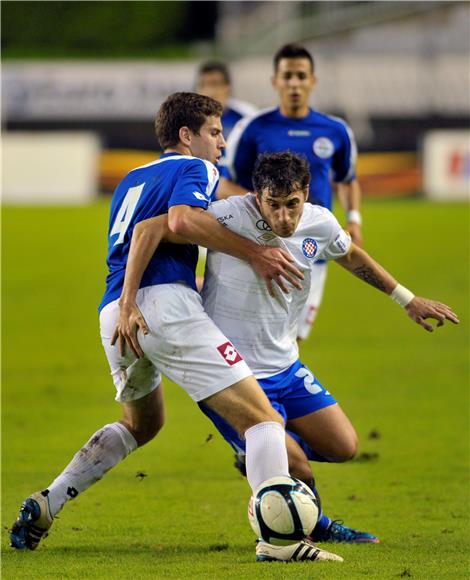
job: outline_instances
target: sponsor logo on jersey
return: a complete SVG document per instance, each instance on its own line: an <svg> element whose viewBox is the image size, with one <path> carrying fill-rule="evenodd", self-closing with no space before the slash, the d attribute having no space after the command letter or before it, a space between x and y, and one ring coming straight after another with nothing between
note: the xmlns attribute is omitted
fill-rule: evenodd
<svg viewBox="0 0 470 580"><path fill-rule="evenodd" d="M311 132L308 130L289 130L288 132L288 136L297 137L311 136Z"/></svg>
<svg viewBox="0 0 470 580"><path fill-rule="evenodd" d="M308 258L314 258L316 254L318 249L318 245L316 241L312 238L305 238L302 243L302 251L304 255Z"/></svg>
<svg viewBox="0 0 470 580"><path fill-rule="evenodd" d="M227 342L217 347L217 349L221 355L230 366L232 366L244 359L241 356L232 344L231 342L227 341Z"/></svg>
<svg viewBox="0 0 470 580"><path fill-rule="evenodd" d="M207 197L203 194L197 191L194 191L193 194L196 198L203 201L207 201Z"/></svg>
<svg viewBox="0 0 470 580"><path fill-rule="evenodd" d="M265 220L261 219L256 222L256 226L259 230L266 231L272 231L270 226L269 225Z"/></svg>
<svg viewBox="0 0 470 580"><path fill-rule="evenodd" d="M350 238L349 232L343 231L339 233L335 239L334 243L339 250L345 253L347 249L349 244Z"/></svg>
<svg viewBox="0 0 470 580"><path fill-rule="evenodd" d="M260 236L259 235L256 239L263 243L266 243L276 238L276 236L274 233L266 232Z"/></svg>
<svg viewBox="0 0 470 580"><path fill-rule="evenodd" d="M218 222L227 227L227 223L226 222L231 219L233 219L233 215L232 214L228 214L230 215L222 216L218 217L217 220Z"/></svg>
<svg viewBox="0 0 470 580"><path fill-rule="evenodd" d="M334 152L334 146L332 142L329 138L325 137L319 137L314 141L313 146L313 150L316 155L321 158L324 159L330 158Z"/></svg>

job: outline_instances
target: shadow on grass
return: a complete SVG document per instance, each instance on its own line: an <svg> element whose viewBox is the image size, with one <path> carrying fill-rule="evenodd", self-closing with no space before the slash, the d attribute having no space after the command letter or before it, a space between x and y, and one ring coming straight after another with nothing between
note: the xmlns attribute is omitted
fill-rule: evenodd
<svg viewBox="0 0 470 580"><path fill-rule="evenodd" d="M120 557L127 555L129 556L142 555L169 557L181 554L207 555L225 552L235 552L239 555L247 555L252 557L254 546L250 544L238 544L218 543L206 545L184 544L171 545L159 544L133 544L119 545L115 543L111 543L108 545L98 545L53 546L43 545L33 555L30 550L24 551L19 551L11 549L2 549L2 556L18 554L19 557L35 557L48 556L83 555L106 556L111 555L115 556L118 552Z"/></svg>

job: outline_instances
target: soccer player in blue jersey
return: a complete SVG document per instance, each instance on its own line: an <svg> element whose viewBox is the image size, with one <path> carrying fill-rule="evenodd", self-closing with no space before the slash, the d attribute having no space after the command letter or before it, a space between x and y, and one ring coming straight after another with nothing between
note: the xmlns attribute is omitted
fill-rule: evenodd
<svg viewBox="0 0 470 580"><path fill-rule="evenodd" d="M200 94L213 98L223 105L223 111L221 119L224 137L227 140L233 128L242 118L256 113L256 108L249 103L236 99L231 96L232 85L231 76L228 67L225 63L218 61L206 61L200 65L197 75L196 84L196 91ZM230 180L230 174L224 162L224 153L221 159L221 164L219 170L221 177ZM216 198L215 190L212 198Z"/></svg>
<svg viewBox="0 0 470 580"><path fill-rule="evenodd" d="M309 105L309 98L316 84L313 57L304 47L296 44L288 44L279 49L274 58L274 74L271 81L279 97L279 106L263 110L241 121L232 132L228 142L225 162L230 173L232 182L223 178L216 193L219 198L252 190L252 172L259 153L290 150L304 155L310 163L311 182L308 202L332 209L332 194L331 179L337 185L339 197L347 212L347 230L356 244L361 245L360 188L355 176L356 146L352 131L343 120L313 110ZM307 339L321 302L327 271L326 264L321 262L316 265L316 274L312 283L310 295L299 318L298 339Z"/></svg>
<svg viewBox="0 0 470 580"><path fill-rule="evenodd" d="M253 490L270 477L289 475L283 418L272 407L240 354L206 314L195 284L195 270L198 244L230 253L239 259L247 260L273 291L272 280L286 290L287 280L299 288L302 276L288 253L278 248L263 247L226 229L206 210L218 179L217 162L225 145L220 119L223 107L213 99L193 93L175 93L162 104L156 119L156 133L165 153L158 160L133 170L118 185L112 200L108 236L108 273L105 293L99 308L101 337L123 413L123 419L100 428L79 451L58 477L43 491L34 493L22 503L19 516L10 533L11 546L18 549L35 549L67 501L81 494L130 453L153 438L163 424L164 414L161 372L183 387L196 403L203 401L245 436L247 448L247 478ZM137 301L150 330L140 341L144 356L139 358L114 346L113 333L119 318L119 305L132 233L138 222L161 214L168 214L171 230L193 242L182 245L162 245L154 254L140 283ZM313 559L341 559L335 555L312 548L307 542L305 546Z"/></svg>
<svg viewBox="0 0 470 580"><path fill-rule="evenodd" d="M227 140L236 123L246 116L256 113L256 107L246 102L231 97L232 84L231 77L228 67L225 63L218 61L208 61L201 64L198 70L196 82L196 91L200 94L208 96L220 102L223 107L223 111L221 119L224 136Z"/></svg>

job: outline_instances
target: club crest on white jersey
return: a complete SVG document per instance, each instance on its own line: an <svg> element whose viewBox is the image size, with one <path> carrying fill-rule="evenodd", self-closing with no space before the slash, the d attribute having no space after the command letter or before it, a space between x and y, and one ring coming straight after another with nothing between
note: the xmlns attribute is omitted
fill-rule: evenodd
<svg viewBox="0 0 470 580"><path fill-rule="evenodd" d="M315 239L311 238L308 237L303 240L302 245L302 251L305 257L310 258L314 258L317 253L318 249L318 245Z"/></svg>

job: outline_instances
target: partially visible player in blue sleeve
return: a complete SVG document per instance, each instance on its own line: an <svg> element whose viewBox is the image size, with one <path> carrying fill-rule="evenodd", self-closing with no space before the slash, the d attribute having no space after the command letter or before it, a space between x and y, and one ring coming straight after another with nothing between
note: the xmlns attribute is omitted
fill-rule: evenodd
<svg viewBox="0 0 470 580"><path fill-rule="evenodd" d="M332 209L332 183L336 184L340 200L346 211L347 221L345 228L358 246L362 245L360 206L361 194L355 171L357 151L353 133L347 124L341 119L315 111L309 105L309 98L316 84L313 58L305 48L296 44L289 44L282 47L274 56L274 74L271 81L279 97L279 106L266 109L239 121L228 139L225 163L230 173L230 181L225 173L216 192L218 199L252 190L252 171L260 153L290 151L306 156L312 177L308 202ZM318 263L317 274L312 281L311 294L299 318L298 339L307 338L321 302L326 275L326 264Z"/></svg>
<svg viewBox="0 0 470 580"><path fill-rule="evenodd" d="M228 68L225 63L218 61L208 61L201 64L198 70L196 82L196 92L202 95L208 96L220 102L223 107L223 111L221 119L224 137L227 140L235 125L244 117L253 115L258 109L249 103L231 97L232 85L231 76ZM223 154L219 164L219 171L221 176L227 180L231 179L229 171L225 163L225 158ZM212 199L216 198L216 187Z"/></svg>

